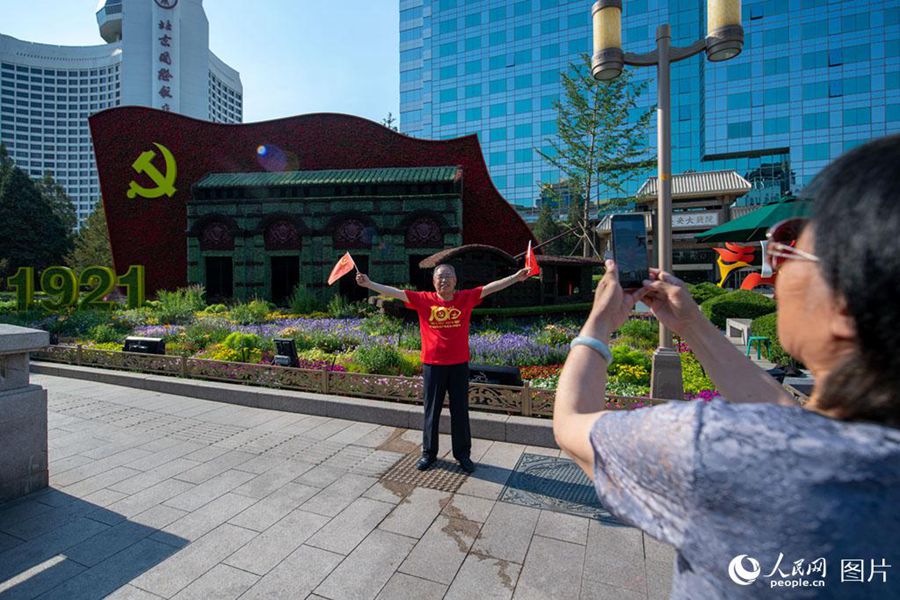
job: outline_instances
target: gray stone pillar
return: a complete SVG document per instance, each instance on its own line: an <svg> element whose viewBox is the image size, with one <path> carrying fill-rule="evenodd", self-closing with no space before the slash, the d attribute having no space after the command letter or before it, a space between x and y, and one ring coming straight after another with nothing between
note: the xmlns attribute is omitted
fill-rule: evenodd
<svg viewBox="0 0 900 600"><path fill-rule="evenodd" d="M8 325L0 324L0 503L48 487L48 423L46 390L29 382L29 352L46 347L49 343L48 332Z"/></svg>

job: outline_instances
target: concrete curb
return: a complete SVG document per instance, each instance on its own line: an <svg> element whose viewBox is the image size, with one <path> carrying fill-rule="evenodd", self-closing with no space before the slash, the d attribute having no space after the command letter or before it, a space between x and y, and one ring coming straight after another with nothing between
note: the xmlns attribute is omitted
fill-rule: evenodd
<svg viewBox="0 0 900 600"><path fill-rule="evenodd" d="M422 406L384 401L241 385L235 384L93 368L57 363L31 361L31 373L84 380L251 407L344 419L412 429L422 429ZM520 444L556 448L551 420L475 411L470 411L471 432L473 437ZM445 411L441 415L440 431L447 434L450 430L450 415Z"/></svg>

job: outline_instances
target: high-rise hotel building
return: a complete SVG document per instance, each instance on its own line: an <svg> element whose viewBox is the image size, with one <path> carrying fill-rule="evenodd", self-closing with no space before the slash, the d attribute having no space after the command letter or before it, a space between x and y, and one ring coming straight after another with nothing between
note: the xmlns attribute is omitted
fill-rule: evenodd
<svg viewBox="0 0 900 600"><path fill-rule="evenodd" d="M762 202L805 185L824 165L850 147L879 136L900 131L900 4L895 0L743 0L745 46L741 56L723 63L708 63L702 54L672 65L672 123L673 173L733 168L755 185L743 202ZM534 149L548 149L546 140L557 134L554 103L561 98L560 71L591 50L591 0L400 0L400 128L403 133L426 138L444 138L478 133L494 183L512 204L533 206L541 183L558 183L561 174L543 161ZM670 23L675 45L688 45L706 34L706 0L626 0L623 4L623 48L629 52L646 52L654 48L656 25ZM649 83L640 103L645 111L656 104L656 69L627 67L636 80ZM647 142L652 152L656 145L655 118ZM644 181L642 176L631 183L632 193Z"/></svg>
<svg viewBox="0 0 900 600"><path fill-rule="evenodd" d="M0 33L0 139L16 164L36 179L49 170L73 200L80 223L90 214L100 195L87 118L99 110L122 105L148 106L214 122L235 123L242 122L242 87L239 74L209 51L208 23L201 0L101 0L96 14L103 46L71 47L25 42Z"/></svg>

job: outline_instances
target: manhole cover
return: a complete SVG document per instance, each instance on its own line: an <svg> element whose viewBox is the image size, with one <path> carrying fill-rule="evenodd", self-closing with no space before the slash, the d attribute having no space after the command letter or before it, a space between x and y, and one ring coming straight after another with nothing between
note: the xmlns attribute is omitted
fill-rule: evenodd
<svg viewBox="0 0 900 600"><path fill-rule="evenodd" d="M590 481L581 469L572 461L568 459L523 453L499 498L500 501L586 517L610 522L619 523L600 503Z"/></svg>
<svg viewBox="0 0 900 600"><path fill-rule="evenodd" d="M420 471L415 468L415 464L421 455L417 450L405 456L390 469L382 478L407 484L417 487L422 487L455 493L466 479L466 473L454 462L438 459L428 471Z"/></svg>

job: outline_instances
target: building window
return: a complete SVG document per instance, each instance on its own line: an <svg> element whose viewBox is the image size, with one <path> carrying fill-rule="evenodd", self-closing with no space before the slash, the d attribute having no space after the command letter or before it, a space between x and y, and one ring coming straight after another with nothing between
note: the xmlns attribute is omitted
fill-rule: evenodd
<svg viewBox="0 0 900 600"><path fill-rule="evenodd" d="M748 137L752 136L752 122L748 121L743 122L733 123L728 124L727 131L727 135L728 139L734 139Z"/></svg>

